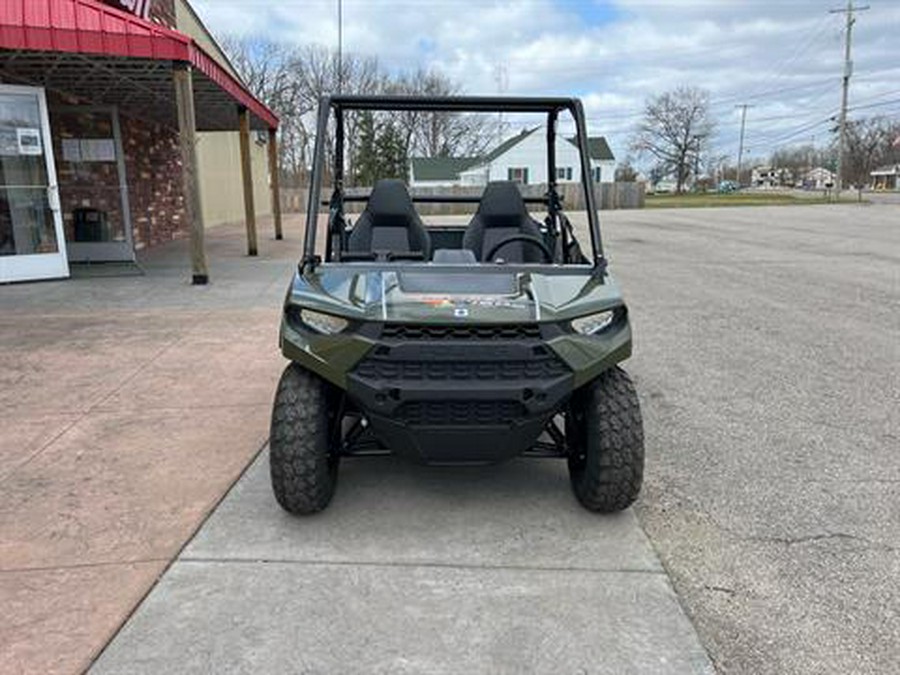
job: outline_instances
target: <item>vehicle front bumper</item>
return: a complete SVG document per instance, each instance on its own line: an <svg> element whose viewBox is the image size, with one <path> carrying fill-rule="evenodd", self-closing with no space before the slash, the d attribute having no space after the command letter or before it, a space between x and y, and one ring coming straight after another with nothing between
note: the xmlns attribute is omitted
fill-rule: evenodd
<svg viewBox="0 0 900 675"><path fill-rule="evenodd" d="M631 354L631 331L626 321L601 335L589 337L562 332L554 326L542 326L540 334L523 339L461 339L391 339L383 325L368 324L346 335L322 337L297 329L286 321L282 328L282 350L285 355L345 390L352 403L365 415L378 442L391 451L427 463L491 463L517 456L534 445L550 418L560 411L573 391Z"/></svg>
<svg viewBox="0 0 900 675"><path fill-rule="evenodd" d="M429 463L489 463L516 456L535 444L550 417L558 411L573 390L574 374L552 350L542 344L437 344L428 342L417 344L380 344L372 349L347 377L347 393L365 414L376 437L394 452Z"/></svg>

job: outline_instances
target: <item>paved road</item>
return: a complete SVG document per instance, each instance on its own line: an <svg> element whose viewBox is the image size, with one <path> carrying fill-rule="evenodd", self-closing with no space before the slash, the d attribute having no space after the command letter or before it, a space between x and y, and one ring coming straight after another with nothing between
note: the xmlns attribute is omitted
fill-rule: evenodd
<svg viewBox="0 0 900 675"><path fill-rule="evenodd" d="M636 512L717 668L728 673L892 673L900 659L900 534L899 373L900 215L895 205L865 205L619 212L607 215L607 239L614 269L628 292L636 334L636 356L629 365L642 395L648 444L648 480ZM422 672L697 672L707 666L631 513L599 519L577 509L566 490L563 466L523 461L481 472L433 470L377 460L348 464L334 508L316 520L289 519L272 504L261 463L250 470L96 664L95 673L193 671Z"/></svg>
<svg viewBox="0 0 900 675"><path fill-rule="evenodd" d="M636 355L630 365L642 396L649 447L648 481L638 514L720 671L731 673L896 673L900 662L900 311L900 208L893 204L870 205L619 212L609 218L612 263L629 296L636 335Z"/></svg>
<svg viewBox="0 0 900 675"><path fill-rule="evenodd" d="M883 192L870 192L864 193L864 199L875 204L887 204L900 205L900 191L887 191Z"/></svg>

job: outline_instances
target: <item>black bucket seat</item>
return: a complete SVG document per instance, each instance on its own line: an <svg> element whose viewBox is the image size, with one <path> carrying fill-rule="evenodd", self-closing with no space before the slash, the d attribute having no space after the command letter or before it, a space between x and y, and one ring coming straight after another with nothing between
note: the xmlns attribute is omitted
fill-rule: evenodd
<svg viewBox="0 0 900 675"><path fill-rule="evenodd" d="M491 249L500 242L514 235L523 235L530 236L542 241L539 223L530 216L517 185L510 181L496 181L488 184L484 191L477 210L466 229L463 240L463 247L473 251L477 259L484 262ZM495 255L508 262L519 263L541 262L543 258L540 248L519 241L514 241L502 247Z"/></svg>
<svg viewBox="0 0 900 675"><path fill-rule="evenodd" d="M428 233L415 209L406 186L403 181L395 179L383 179L376 182L369 197L367 205L357 220L348 240L348 247L350 252L365 252L386 251L394 253L408 253L421 252L426 260L431 256L431 241Z"/></svg>

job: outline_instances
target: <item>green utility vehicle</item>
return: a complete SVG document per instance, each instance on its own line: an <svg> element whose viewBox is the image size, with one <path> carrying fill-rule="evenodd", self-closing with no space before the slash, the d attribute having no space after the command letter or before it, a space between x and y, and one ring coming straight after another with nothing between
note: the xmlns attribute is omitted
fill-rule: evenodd
<svg viewBox="0 0 900 675"><path fill-rule="evenodd" d="M603 256L583 107L577 98L340 96L325 97L320 102L303 255L286 296L280 334L281 351L290 361L278 384L271 424L270 461L272 487L279 504L291 513L310 514L327 507L335 491L340 461L355 456L393 453L433 465L488 464L524 455L566 459L574 495L590 511L613 512L629 507L641 489L644 456L641 411L631 378L617 365L631 355L632 341L627 308ZM447 194L412 195L401 180L378 180L367 194L344 189L344 120L364 110L368 114L538 114L546 134L546 191L528 198L514 181L487 181L482 194L446 188ZM573 225L563 211L556 162L559 115L571 116L575 133L563 139L577 148L576 189L582 190L591 255L584 256ZM472 217L466 224L422 223L416 203L471 203ZM329 200L320 202L327 155L334 159L328 171L334 187ZM351 202L366 202L354 223L349 212ZM328 217L320 219L320 206L328 206ZM325 152L331 137L334 151Z"/></svg>

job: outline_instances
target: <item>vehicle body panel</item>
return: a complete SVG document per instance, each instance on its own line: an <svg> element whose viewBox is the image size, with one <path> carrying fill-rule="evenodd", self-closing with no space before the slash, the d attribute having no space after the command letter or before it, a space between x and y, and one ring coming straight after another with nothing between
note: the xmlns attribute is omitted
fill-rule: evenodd
<svg viewBox="0 0 900 675"><path fill-rule="evenodd" d="M609 274L599 279L588 267L560 266L550 269L536 266L532 269L505 269L500 266L463 267L422 265L396 265L380 269L349 263L321 265L312 272L294 276L286 302L354 320L364 321L444 323L463 319L473 323L505 323L562 321L620 306L623 302L619 286ZM460 289L449 293L447 288Z"/></svg>
<svg viewBox="0 0 900 675"><path fill-rule="evenodd" d="M601 281L588 270L557 269L551 275L544 271L443 269L438 273L429 265L420 265L381 270L349 264L320 266L313 272L295 276L285 302L286 310L281 333L281 348L286 357L303 364L337 386L346 389L346 375L377 341L377 334L350 329L344 333L327 336L304 330L288 320L290 308L304 307L341 317L358 324L413 323L427 325L476 324L480 325L533 323L559 325L585 315L624 307L618 286L608 274ZM564 360L574 372L574 387L578 387L631 355L631 331L626 316L616 325L598 335L585 336L572 332L562 332L548 339L545 343ZM432 291L403 291L405 279L417 275L427 275L446 287L454 285L445 281L454 277L473 286L460 293ZM486 276L508 283L508 293L473 292L474 287L490 288L492 283Z"/></svg>

